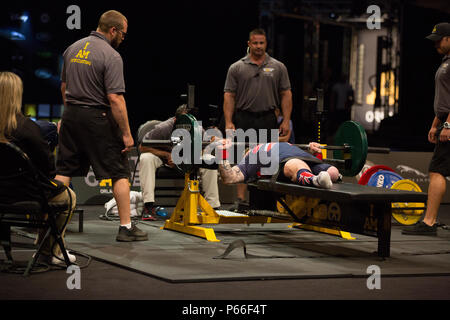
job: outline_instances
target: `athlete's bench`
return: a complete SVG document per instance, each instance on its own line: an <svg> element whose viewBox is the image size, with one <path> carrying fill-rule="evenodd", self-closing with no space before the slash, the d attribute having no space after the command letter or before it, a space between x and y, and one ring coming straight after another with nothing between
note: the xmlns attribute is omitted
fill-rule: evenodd
<svg viewBox="0 0 450 320"><path fill-rule="evenodd" d="M268 179L262 179L249 184L250 207L256 211L282 211L291 216L294 221L304 224L370 236L378 237L378 255L382 257L390 257L391 220L392 202L426 202L427 197L426 193L379 188L347 183L337 183L330 189L321 189L313 187L306 187L294 184L278 182Z"/></svg>

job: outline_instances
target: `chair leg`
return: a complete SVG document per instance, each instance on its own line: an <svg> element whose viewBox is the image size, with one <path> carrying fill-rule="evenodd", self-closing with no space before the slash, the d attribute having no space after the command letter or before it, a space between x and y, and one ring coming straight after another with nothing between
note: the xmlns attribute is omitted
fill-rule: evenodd
<svg viewBox="0 0 450 320"><path fill-rule="evenodd" d="M1 225L0 228L0 240L5 252L5 254L8 260L8 262L12 263L13 261L12 255L11 252L11 237L10 226L8 225Z"/></svg>
<svg viewBox="0 0 450 320"><path fill-rule="evenodd" d="M49 237L51 228L48 228L46 233L44 237L40 243L33 257L29 261L26 269L23 275L26 277L29 276L30 273L35 264L39 257L40 256L42 247L48 237Z"/></svg>
<svg viewBox="0 0 450 320"><path fill-rule="evenodd" d="M64 260L68 268L71 264L72 264L69 258L61 235L56 224L56 221L54 216L53 215L49 215L48 220L50 225L50 229L52 234L53 235L55 240L59 246L62 254L63 254Z"/></svg>

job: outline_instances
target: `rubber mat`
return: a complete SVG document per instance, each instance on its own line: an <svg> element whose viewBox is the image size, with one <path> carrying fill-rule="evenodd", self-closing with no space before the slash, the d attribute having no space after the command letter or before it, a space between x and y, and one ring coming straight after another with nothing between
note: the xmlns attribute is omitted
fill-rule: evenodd
<svg viewBox="0 0 450 320"><path fill-rule="evenodd" d="M69 226L66 238L68 248L87 254L96 259L137 272L171 282L190 282L268 279L356 277L367 277L368 266L375 265L380 267L382 276L435 275L450 275L450 231L440 229L437 237L402 236L400 226L393 227L391 242L391 258L383 259L376 255L378 239L354 234L355 240L346 240L335 236L291 228L286 224L218 225L212 226L220 242L209 242L201 238L169 230L161 230L162 222L141 222L138 227L148 232L149 241L126 243L116 242L115 238L118 231L118 221L89 220L84 223L84 232L78 234L76 224ZM229 249L234 242L234 248Z"/></svg>

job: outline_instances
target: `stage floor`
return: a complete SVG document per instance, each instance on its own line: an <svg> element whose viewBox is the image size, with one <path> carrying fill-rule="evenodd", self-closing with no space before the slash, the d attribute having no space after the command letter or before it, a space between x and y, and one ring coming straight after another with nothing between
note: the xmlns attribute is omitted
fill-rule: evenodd
<svg viewBox="0 0 450 320"><path fill-rule="evenodd" d="M335 236L291 228L289 224L215 225L213 227L220 242L209 242L201 238L168 230L161 230L162 221L152 222L140 222L139 227L149 233L149 240L144 242L120 243L115 241L118 228L118 221L106 221L99 218L104 212L103 206L84 206L84 232L79 233L76 215L69 226L66 237L67 247L71 250L93 257L92 266L101 263L146 277L173 284L232 283L242 284L267 280L314 280L359 279L365 281L370 275L367 268L373 265L380 267L382 279L397 278L423 279L440 277L448 281L450 277L450 230L439 228L437 237L401 235L401 225L393 224L391 242L391 257L383 259L376 255L378 239L354 234L355 240L346 240ZM16 234L15 239L29 245L14 247L13 256L20 260L26 260L33 252L30 247L30 239L26 240ZM246 258L242 248L237 248L224 259L217 258L236 240L242 240L250 257ZM450 225L450 206L444 206L440 213L440 222ZM1 273L0 282L7 284L12 283L13 278L21 276ZM89 274L91 265L81 270L84 275ZM35 281L45 274L34 274L30 277ZM450 299L449 291L440 298ZM86 260L80 256L78 261L82 264ZM218 293L208 295L212 300ZM2 251L0 259L5 259Z"/></svg>
<svg viewBox="0 0 450 320"><path fill-rule="evenodd" d="M380 267L384 276L450 274L450 230L439 229L438 237L408 236L401 234L401 226L394 225L392 229L390 258L382 259L376 255L377 245L377 238L353 234L354 240L346 240L336 236L292 228L286 223L240 225L234 224L206 225L213 228L220 242L210 242L201 238L169 230L162 230L163 221L151 222L140 222L139 227L149 233L149 241L129 243L119 243L114 240L118 229L117 221L106 221L98 219L90 219L84 222L84 233L79 233L71 226L66 237L69 248L89 255L94 258L172 282L222 281L260 279L324 278L347 277L367 277L367 266L376 265ZM218 259L232 242L240 239L246 244L247 253L256 257L245 258L243 248L237 248L225 258Z"/></svg>

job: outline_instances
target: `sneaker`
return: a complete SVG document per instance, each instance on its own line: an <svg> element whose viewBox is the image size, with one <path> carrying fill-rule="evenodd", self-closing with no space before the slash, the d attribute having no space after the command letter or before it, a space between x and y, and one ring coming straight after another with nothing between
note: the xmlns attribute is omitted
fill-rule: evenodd
<svg viewBox="0 0 450 320"><path fill-rule="evenodd" d="M402 230L402 234L407 235L425 235L436 236L437 234L437 226L436 222L433 226L426 225L422 220L414 225L409 227L407 227Z"/></svg>
<svg viewBox="0 0 450 320"><path fill-rule="evenodd" d="M132 224L131 230L123 226L121 226L120 225L118 234L116 238L116 241L124 242L139 241L143 241L148 240L148 236L147 232L145 232L139 229L136 225Z"/></svg>
<svg viewBox="0 0 450 320"><path fill-rule="evenodd" d="M59 257L56 257L52 255L40 254L38 261L40 261L48 263L52 265L65 265L64 255L61 253L57 256ZM68 256L71 263L75 263L76 261L76 256L71 254L70 254L68 250L66 250ZM35 256L35 254L33 254L33 259Z"/></svg>
<svg viewBox="0 0 450 320"><path fill-rule="evenodd" d="M66 265L64 257L62 253L59 253L61 254L57 256L59 257L51 256L51 259L49 259L49 263L53 265ZM71 254L66 250L68 256L71 263L75 263L76 261L76 256Z"/></svg>
<svg viewBox="0 0 450 320"><path fill-rule="evenodd" d="M149 208L144 206L144 208L142 211L141 216L141 220L146 221L156 221L159 219L156 217L155 210L155 206L150 209Z"/></svg>
<svg viewBox="0 0 450 320"><path fill-rule="evenodd" d="M328 189L330 189L331 188L333 184L331 180L331 178L328 172L324 171L323 171L313 178L313 184L317 187Z"/></svg>

